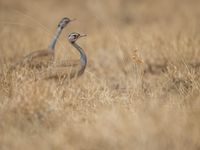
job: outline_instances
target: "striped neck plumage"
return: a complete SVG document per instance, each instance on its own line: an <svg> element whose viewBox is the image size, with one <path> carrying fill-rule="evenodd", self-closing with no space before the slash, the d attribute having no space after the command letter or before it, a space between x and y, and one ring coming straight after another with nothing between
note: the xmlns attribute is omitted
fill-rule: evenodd
<svg viewBox="0 0 200 150"><path fill-rule="evenodd" d="M62 28L60 27L58 27L55 34L52 39L48 47L49 49L54 50L55 48L56 43L62 31Z"/></svg>

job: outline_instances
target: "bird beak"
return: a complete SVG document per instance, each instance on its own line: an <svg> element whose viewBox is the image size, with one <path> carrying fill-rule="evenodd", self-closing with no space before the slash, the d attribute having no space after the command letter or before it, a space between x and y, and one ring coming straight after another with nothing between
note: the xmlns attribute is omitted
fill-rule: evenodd
<svg viewBox="0 0 200 150"><path fill-rule="evenodd" d="M76 21L78 19L74 18L69 20L71 21L70 22Z"/></svg>
<svg viewBox="0 0 200 150"><path fill-rule="evenodd" d="M80 37L84 37L88 35L85 34L81 34Z"/></svg>

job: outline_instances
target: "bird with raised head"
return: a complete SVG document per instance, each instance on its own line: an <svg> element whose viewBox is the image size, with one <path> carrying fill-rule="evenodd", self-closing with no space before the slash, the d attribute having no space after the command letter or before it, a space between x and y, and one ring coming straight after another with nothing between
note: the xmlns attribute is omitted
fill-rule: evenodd
<svg viewBox="0 0 200 150"><path fill-rule="evenodd" d="M65 17L63 18L62 18L57 27L55 34L52 39L47 49L46 49L35 51L27 55L14 64L12 66L11 64L10 70L12 70L18 67L38 68L46 67L54 61L55 53L55 46L58 39L62 31L67 25L69 23L75 20L76 19L72 19L72 20L66 17Z"/></svg>
<svg viewBox="0 0 200 150"><path fill-rule="evenodd" d="M65 78L70 79L81 76L83 74L87 64L87 57L84 51L76 42L79 38L87 36L85 34L81 34L74 32L72 33L70 33L68 37L68 40L72 45L79 53L80 55L80 59L76 60L69 60L65 62L59 63L60 62L55 62L53 65L48 68L44 70L40 73L36 75L36 80L51 79L60 79Z"/></svg>

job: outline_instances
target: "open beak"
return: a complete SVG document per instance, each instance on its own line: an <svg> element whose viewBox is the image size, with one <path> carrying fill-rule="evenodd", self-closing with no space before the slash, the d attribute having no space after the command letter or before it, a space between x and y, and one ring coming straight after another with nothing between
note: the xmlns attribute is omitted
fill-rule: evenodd
<svg viewBox="0 0 200 150"><path fill-rule="evenodd" d="M81 34L80 37L84 37L88 35L85 34Z"/></svg>

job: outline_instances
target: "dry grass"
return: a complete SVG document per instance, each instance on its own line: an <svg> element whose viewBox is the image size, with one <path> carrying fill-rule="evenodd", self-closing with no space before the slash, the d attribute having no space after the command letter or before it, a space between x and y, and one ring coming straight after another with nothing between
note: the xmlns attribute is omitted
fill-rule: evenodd
<svg viewBox="0 0 200 150"><path fill-rule="evenodd" d="M200 69L200 27L200 17L199 0L170 0L166 1L162 0L103 0L99 1L88 0L84 1L78 0L59 0L31 1L19 0L15 1L7 0L0 0L0 7L0 94L0 150L19 149L40 149L44 150L55 149L87 150L106 149L136 149L143 150L150 149L154 150L167 149L200 149ZM78 55L66 40L66 33L73 31L89 34L87 38L79 40L79 44L85 49L89 59L88 65L83 76L78 79L65 83L52 81L26 82L35 74L26 70L16 71L12 76L6 73L9 65L24 55L36 50L47 47L59 19L64 16L79 19L69 26L63 33L57 46L56 60L77 58Z"/></svg>

